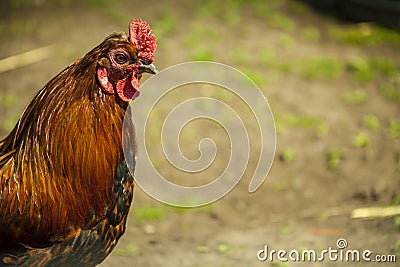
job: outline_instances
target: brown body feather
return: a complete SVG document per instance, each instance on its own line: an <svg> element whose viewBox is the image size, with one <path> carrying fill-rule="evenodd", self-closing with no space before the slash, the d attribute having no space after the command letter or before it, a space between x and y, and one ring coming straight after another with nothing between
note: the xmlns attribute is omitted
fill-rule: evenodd
<svg viewBox="0 0 400 267"><path fill-rule="evenodd" d="M58 242L74 239L82 229L91 229L107 218L107 214L116 202L114 181L119 181L118 168L124 161L122 146L122 129L127 103L119 100L117 96L103 93L96 78L96 71L98 60L106 56L110 48L123 47L130 51L136 48L129 42L125 34L116 33L112 35L82 58L73 63L54 78L38 93L27 107L18 123L8 136L0 144L0 251L11 251L18 248L20 244L26 246L44 248ZM126 217L126 214L114 224L121 233L114 238L118 238L123 233ZM124 190L130 194L133 188L132 177L126 173L130 178ZM129 209L131 194L125 204Z"/></svg>

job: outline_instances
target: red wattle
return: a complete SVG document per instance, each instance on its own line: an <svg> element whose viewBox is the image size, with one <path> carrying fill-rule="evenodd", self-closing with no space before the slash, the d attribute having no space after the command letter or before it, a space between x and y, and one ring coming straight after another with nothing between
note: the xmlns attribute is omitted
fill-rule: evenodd
<svg viewBox="0 0 400 267"><path fill-rule="evenodd" d="M134 72L132 75L127 77L126 79L120 80L117 82L116 87L116 91L118 95L123 101L127 102L136 98L140 95L139 85L139 80L136 76Z"/></svg>

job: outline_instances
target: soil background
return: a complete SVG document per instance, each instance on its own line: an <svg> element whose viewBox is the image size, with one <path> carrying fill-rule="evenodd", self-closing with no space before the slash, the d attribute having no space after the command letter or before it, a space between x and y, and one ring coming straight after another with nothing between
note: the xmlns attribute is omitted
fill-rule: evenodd
<svg viewBox="0 0 400 267"><path fill-rule="evenodd" d="M257 160L257 150L252 154L248 171L240 183L224 198L208 206L194 209L182 209L170 207L154 200L137 187L125 234L111 254L100 266L369 266L400 266L400 216L371 219L351 219L351 212L357 208L400 204L400 131L396 126L400 118L400 45L398 32L370 23L353 23L332 15L320 13L302 2L296 1L152 1L67 1L15 1L3 1L0 5L0 59L9 57L49 45L56 49L42 60L0 73L0 136L4 137L16 122L31 98L50 79L74 60L83 55L114 31L125 31L130 20L139 16L149 22L157 36L158 44L155 63L160 70L179 63L195 60L208 60L224 63L241 70L254 80L268 100L274 115L277 129L277 146L275 160L266 181L259 190L249 195L247 188ZM256 253L265 246L276 250L337 249L336 243L339 238L346 238L349 249L372 250L374 255L397 255L397 263L323 261L307 263L271 261L260 262ZM217 128L194 125L194 133L182 141L189 158L198 156L197 141L209 133L217 139L227 137ZM188 179L162 161L156 163L158 170L183 183ZM198 177L208 179L221 171L225 159L223 155L210 172ZM160 117L177 103L171 100L160 103ZM216 91L201 90L199 94L208 96L219 95ZM218 151L228 156L226 147ZM136 175L147 176L145 172ZM257 141L251 145L257 147Z"/></svg>

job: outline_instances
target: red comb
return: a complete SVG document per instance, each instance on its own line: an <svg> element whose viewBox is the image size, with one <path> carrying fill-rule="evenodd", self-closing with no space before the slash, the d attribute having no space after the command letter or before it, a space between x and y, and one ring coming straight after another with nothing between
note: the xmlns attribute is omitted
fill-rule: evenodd
<svg viewBox="0 0 400 267"><path fill-rule="evenodd" d="M137 18L130 22L129 29L129 36L130 42L136 46L139 52L138 56L142 59L149 61L150 63L153 62L153 58L157 47L155 37L150 28L149 24L141 19Z"/></svg>

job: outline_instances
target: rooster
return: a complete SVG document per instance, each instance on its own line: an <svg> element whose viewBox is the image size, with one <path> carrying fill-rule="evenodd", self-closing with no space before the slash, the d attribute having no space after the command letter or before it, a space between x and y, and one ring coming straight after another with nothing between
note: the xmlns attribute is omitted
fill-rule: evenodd
<svg viewBox="0 0 400 267"><path fill-rule="evenodd" d="M103 261L116 245L118 240L124 234L127 215L132 201L134 184L133 174L129 172L123 151L122 133L128 138L123 142L129 144L131 160L135 157L135 141L133 124L122 125L129 101L139 97L139 82L143 73L155 74L157 70L152 63L157 44L148 23L140 19L133 19L129 26L129 35L125 33L113 33L95 48L63 70L40 90L27 107L11 133L0 142L0 266L94 266Z"/></svg>

